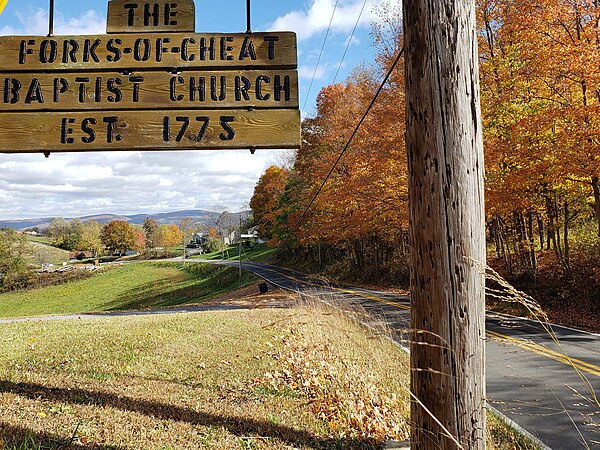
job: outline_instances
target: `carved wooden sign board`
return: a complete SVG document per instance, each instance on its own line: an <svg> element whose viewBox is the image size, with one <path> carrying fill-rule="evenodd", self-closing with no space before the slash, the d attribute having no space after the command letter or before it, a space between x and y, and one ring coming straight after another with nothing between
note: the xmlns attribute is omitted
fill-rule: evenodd
<svg viewBox="0 0 600 450"><path fill-rule="evenodd" d="M296 35L290 32L227 34L196 34L195 29L195 9L193 0L156 1L110 0L108 4L107 34L90 36L0 36L0 153L66 152L71 151L296 148L300 146L300 119L299 115Z"/></svg>

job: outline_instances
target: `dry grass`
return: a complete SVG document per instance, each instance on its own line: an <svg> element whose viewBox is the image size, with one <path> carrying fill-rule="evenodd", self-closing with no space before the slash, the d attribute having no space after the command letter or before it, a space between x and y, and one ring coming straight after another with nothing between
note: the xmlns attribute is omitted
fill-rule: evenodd
<svg viewBox="0 0 600 450"><path fill-rule="evenodd" d="M376 332L363 330L356 322L369 319L364 311L355 308L353 319L314 302L285 309L263 308L296 303L278 290L262 296L248 295L234 303L257 308L252 310L105 319L68 322L6 324L0 327L0 446L4 450L54 450L70 448L103 449L309 449L374 449L387 439L405 440L409 433L408 356L390 341L384 328ZM488 426L489 449L500 450L535 448L491 416Z"/></svg>
<svg viewBox="0 0 600 450"><path fill-rule="evenodd" d="M300 392L307 398L310 409L341 437L348 437L378 446L389 439L404 440L409 437L409 395L408 356L388 340L369 332L361 331L356 322L326 307L311 304L298 309L299 317L306 319L291 325L288 332L292 337L282 338L283 348L277 357L283 364L283 369L266 374L270 385L277 391L291 390Z"/></svg>
<svg viewBox="0 0 600 450"><path fill-rule="evenodd" d="M530 441L511 427L507 426L504 422L492 413L487 413L487 450L536 450L540 448L537 445Z"/></svg>
<svg viewBox="0 0 600 450"><path fill-rule="evenodd" d="M407 383L407 358L386 340L375 338L341 316L326 311L302 309L263 309L180 315L121 318L71 322L7 324L0 327L0 410L0 434L7 449L107 448L182 449L212 448L217 449L259 448L264 449L302 448L374 448L369 444L388 434L379 422L369 425L369 418L362 417L373 407L393 400L404 414L403 399L393 398L397 385ZM275 385L269 375L290 370L290 363L305 357L303 368L322 384L320 392L314 389L317 384ZM362 413L353 414L362 390L367 394ZM352 389L356 391L349 404L343 391L335 389ZM406 420L401 414L397 426L404 433ZM367 430L377 430L377 434L368 435ZM365 356L376 357L366 362Z"/></svg>

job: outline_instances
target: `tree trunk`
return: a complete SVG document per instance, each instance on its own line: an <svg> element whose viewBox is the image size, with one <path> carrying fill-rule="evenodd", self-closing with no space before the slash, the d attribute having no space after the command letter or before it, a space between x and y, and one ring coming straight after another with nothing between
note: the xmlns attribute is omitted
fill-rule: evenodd
<svg viewBox="0 0 600 450"><path fill-rule="evenodd" d="M594 194L595 208L595 214L597 222L598 228L598 237L600 237L600 182L598 176L594 176L591 181L593 189Z"/></svg>
<svg viewBox="0 0 600 450"><path fill-rule="evenodd" d="M501 258L500 242L499 221L498 216L494 216L492 220L492 224L493 234L495 245L497 258Z"/></svg>
<svg viewBox="0 0 600 450"><path fill-rule="evenodd" d="M535 277L537 274L538 267L537 258L535 247L534 224L534 220L533 216L534 214L531 208L528 213L528 220L529 242L529 246L532 274Z"/></svg>
<svg viewBox="0 0 600 450"><path fill-rule="evenodd" d="M539 213L536 214L537 220L539 237L540 241L540 248L542 252L544 248L544 223L542 218Z"/></svg>
<svg viewBox="0 0 600 450"><path fill-rule="evenodd" d="M567 274L570 273L570 261L569 263L570 255L569 257L570 250L568 238L569 222L570 222L568 202L564 201L564 228L563 226L564 231L563 238L564 236L564 257L563 268Z"/></svg>
<svg viewBox="0 0 600 450"><path fill-rule="evenodd" d="M477 41L474 2L466 0L442 0L435 2L420 0L406 0L403 4L405 36L406 114L406 145L409 164L409 203L411 227L411 291L412 313L411 364L411 391L414 396L411 406L411 444L413 449L455 449L458 441L464 449L485 449L484 305L485 233L483 191L483 155L479 98Z"/></svg>

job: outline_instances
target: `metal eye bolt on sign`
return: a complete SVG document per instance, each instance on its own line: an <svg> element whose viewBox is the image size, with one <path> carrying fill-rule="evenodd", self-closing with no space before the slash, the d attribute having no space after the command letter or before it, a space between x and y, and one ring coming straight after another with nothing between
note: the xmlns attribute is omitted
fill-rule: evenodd
<svg viewBox="0 0 600 450"><path fill-rule="evenodd" d="M217 33L199 34L195 33L195 6L193 0L165 1L109 0L108 5L107 34L87 36L0 36L0 153L68 152L126 150L248 149L298 148L300 144L300 118L298 96L297 51L296 35L292 32L221 34Z"/></svg>

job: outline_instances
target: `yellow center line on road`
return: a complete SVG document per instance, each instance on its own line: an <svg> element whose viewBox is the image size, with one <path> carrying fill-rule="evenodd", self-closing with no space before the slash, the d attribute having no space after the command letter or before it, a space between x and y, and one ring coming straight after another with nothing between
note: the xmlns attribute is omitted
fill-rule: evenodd
<svg viewBox="0 0 600 450"><path fill-rule="evenodd" d="M520 338L515 338L496 332L490 330L486 330L486 335L490 338L517 346L532 353L549 358L592 375L600 377L600 366L596 365L574 358L570 357L566 354L557 352L546 347ZM362 297L402 309L406 310L410 310L410 306L388 300L372 295L365 294L349 289L330 287L330 289ZM314 283L302 281L292 276L270 269L267 269L273 272L298 282L313 286L322 287Z"/></svg>
<svg viewBox="0 0 600 450"><path fill-rule="evenodd" d="M538 355L543 356L573 367L590 374L600 377L600 366L595 365L569 356L563 353L559 353L544 346L523 339L507 336L487 329L486 333L490 338L514 345Z"/></svg>

